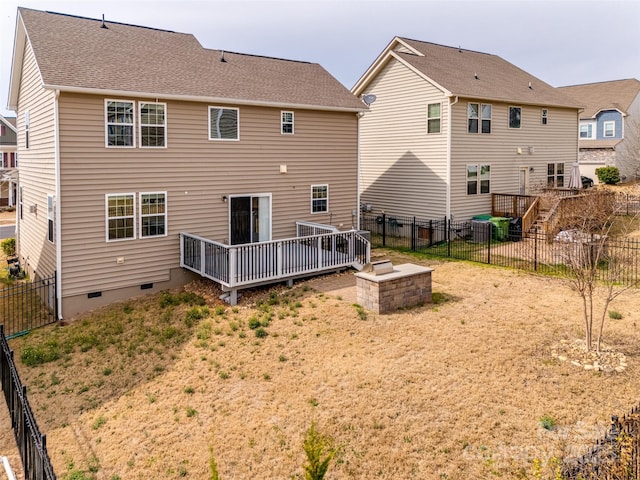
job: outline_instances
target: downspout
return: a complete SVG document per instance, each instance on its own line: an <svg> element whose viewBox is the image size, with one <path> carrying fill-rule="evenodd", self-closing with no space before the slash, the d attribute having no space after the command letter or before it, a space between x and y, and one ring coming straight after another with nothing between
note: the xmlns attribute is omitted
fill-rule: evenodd
<svg viewBox="0 0 640 480"><path fill-rule="evenodd" d="M62 241L61 230L61 223L60 170L60 157L59 134L59 118L58 99L60 94L60 90L56 88L54 103L54 141L55 197L55 238L56 260L56 297L58 316L58 320L63 320L62 310L61 281L62 275L61 246Z"/></svg>
<svg viewBox="0 0 640 480"><path fill-rule="evenodd" d="M451 156L452 134L452 130L453 106L458 103L459 97L455 95L455 100L451 103L451 97L449 97L449 113L448 117L447 140L447 148L446 171L446 196L445 215L447 218L451 218Z"/></svg>
<svg viewBox="0 0 640 480"><path fill-rule="evenodd" d="M359 112L356 114L357 118L357 177L356 179L357 187L356 224L356 229L361 230L360 224L361 206L361 202L360 197L361 193L360 189L361 179L361 137L360 139L361 132L360 127L361 119L364 115L364 112Z"/></svg>

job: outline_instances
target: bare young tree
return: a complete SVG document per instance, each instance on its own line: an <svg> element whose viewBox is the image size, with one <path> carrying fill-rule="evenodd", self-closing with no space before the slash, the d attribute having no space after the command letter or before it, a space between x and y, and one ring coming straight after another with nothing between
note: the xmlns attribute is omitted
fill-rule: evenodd
<svg viewBox="0 0 640 480"><path fill-rule="evenodd" d="M629 239L625 235L626 231L633 223L633 218L617 216L618 211L614 194L604 191L596 191L565 200L558 214L558 223L563 230L557 235L560 254L566 269L568 282L582 300L586 350L593 351L595 342L595 350L600 354L604 328L608 309L612 301L630 288L632 283L625 276L633 272L634 259ZM613 240L611 235L614 222L620 234Z"/></svg>
<svg viewBox="0 0 640 480"><path fill-rule="evenodd" d="M635 181L640 180L640 120L636 119L627 121L625 125L624 142L619 145L616 149L616 162L620 168L621 174L626 177L623 181Z"/></svg>

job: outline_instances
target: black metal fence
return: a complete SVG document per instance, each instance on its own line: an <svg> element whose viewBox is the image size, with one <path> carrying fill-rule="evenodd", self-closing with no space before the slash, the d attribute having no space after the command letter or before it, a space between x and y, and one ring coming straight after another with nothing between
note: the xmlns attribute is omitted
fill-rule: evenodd
<svg viewBox="0 0 640 480"><path fill-rule="evenodd" d="M12 285L4 285L0 290L0 323L5 325L5 335L9 338L25 333L32 329L52 323L57 320L56 281L56 273L50 277L28 282L20 281Z"/></svg>
<svg viewBox="0 0 640 480"><path fill-rule="evenodd" d="M13 352L9 348L4 332L4 327L0 323L0 378L5 398L11 418L11 424L21 457L25 478L29 480L55 480L56 478L47 450L45 435L41 434L27 398L26 387L22 385L13 358Z"/></svg>
<svg viewBox="0 0 640 480"><path fill-rule="evenodd" d="M634 215L640 213L640 195L636 195L625 193L616 193L615 200L616 198L616 203L617 211L622 214L629 215Z"/></svg>
<svg viewBox="0 0 640 480"><path fill-rule="evenodd" d="M431 219L385 214L362 213L360 229L370 231L372 246L405 249L427 253L432 255L484 263L536 272L563 275L569 273L576 259L589 263L593 259L598 262L597 274L600 279L613 281L617 284L628 286L639 286L640 260L640 240L608 238L602 243L597 236L585 238L575 231L576 238L546 235L541 233L523 235L520 219L485 216L469 221L453 221L447 218ZM599 247L604 250L596 252Z"/></svg>
<svg viewBox="0 0 640 480"><path fill-rule="evenodd" d="M570 480L630 480L640 478L640 407L636 406L629 414L620 419L616 416L612 416L612 424L609 432L592 447L586 454L579 458L565 460L563 467L563 479Z"/></svg>

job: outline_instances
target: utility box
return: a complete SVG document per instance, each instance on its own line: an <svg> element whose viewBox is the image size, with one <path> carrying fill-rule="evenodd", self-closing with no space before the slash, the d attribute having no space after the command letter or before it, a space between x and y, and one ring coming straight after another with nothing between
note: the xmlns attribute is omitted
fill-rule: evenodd
<svg viewBox="0 0 640 480"><path fill-rule="evenodd" d="M472 235L473 243L486 243L490 242L492 236L493 230L493 224L488 220L471 220Z"/></svg>

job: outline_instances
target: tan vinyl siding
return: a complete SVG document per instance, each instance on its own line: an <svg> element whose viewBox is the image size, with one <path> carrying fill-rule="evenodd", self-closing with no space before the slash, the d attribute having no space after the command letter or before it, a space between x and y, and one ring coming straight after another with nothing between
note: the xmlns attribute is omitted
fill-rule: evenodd
<svg viewBox="0 0 640 480"><path fill-rule="evenodd" d="M23 219L18 221L18 233L19 253L31 271L42 277L50 275L56 270L56 255L55 246L47 240L48 227L47 214L47 194L55 195L55 148L54 93L43 89L39 73L31 47L27 42L25 49L23 74L21 80L17 114L19 163L20 167L19 183L23 188ZM29 148L25 149L25 114L28 110L30 119L29 138ZM30 213L30 207L37 206L37 213Z"/></svg>
<svg viewBox="0 0 640 480"><path fill-rule="evenodd" d="M492 103L492 127L490 134L467 134L467 103L491 103L477 99L461 99L453 108L452 153L451 179L452 213L457 219L465 219L477 214L490 213L491 201L490 194L466 195L466 164L491 164L491 193L518 193L520 167L534 170L529 173L528 192L532 193L547 185L547 163L565 163L565 187L568 181L571 165L577 158L577 114L575 109L568 109L544 107L548 109L548 125L541 125L541 111L543 107L501 103ZM508 129L509 106L522 107L521 129ZM529 147L534 148L530 154ZM522 153L518 154L518 147Z"/></svg>
<svg viewBox="0 0 640 480"><path fill-rule="evenodd" d="M371 204L374 210L433 218L444 214L446 194L447 164L447 99L440 91L396 60L392 59L368 86L365 93L374 93L377 98L370 111L362 116L360 129L361 141L361 199L363 203ZM427 135L427 104L441 102L441 133Z"/></svg>
<svg viewBox="0 0 640 480"><path fill-rule="evenodd" d="M105 148L104 97L62 93L59 100L61 160L62 253L64 277L63 297L167 280L170 269L179 266L179 233L183 231L226 243L229 239L229 204L222 201L223 196L270 193L272 197L272 240L295 236L295 220L303 220L330 223L350 229L352 220L351 211L357 208L357 114L295 110L295 135L280 134L280 108L239 107L240 141L208 141L208 104L159 100L167 103L167 148ZM105 194L135 192L137 203L139 192L167 192L168 236L111 242L105 241ZM310 210L310 188L312 184L329 184L329 214L311 215ZM280 165L287 165L287 174L280 173ZM135 101L137 110L139 98L122 98ZM118 257L124 257L124 263L116 264Z"/></svg>

